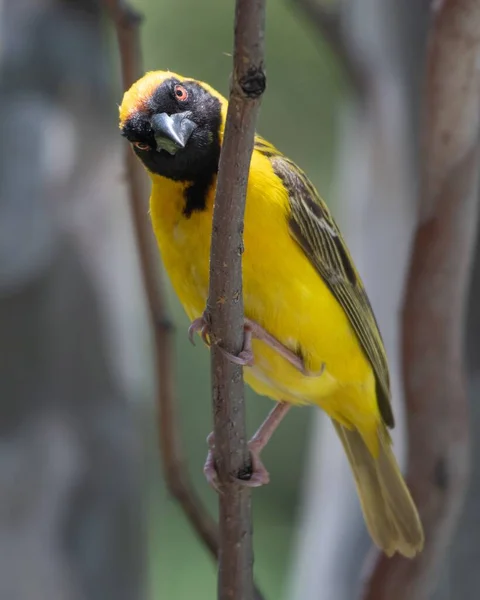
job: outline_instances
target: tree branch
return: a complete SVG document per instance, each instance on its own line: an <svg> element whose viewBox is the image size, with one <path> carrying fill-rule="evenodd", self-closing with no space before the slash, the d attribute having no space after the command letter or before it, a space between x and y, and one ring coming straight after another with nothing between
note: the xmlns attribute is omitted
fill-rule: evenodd
<svg viewBox="0 0 480 600"><path fill-rule="evenodd" d="M243 223L248 174L253 147L256 118L266 81L264 71L264 36L265 0L236 0L233 77L223 144L220 159L212 229L209 300L207 309L211 324L212 339L230 353L238 354L242 350L244 335L244 322L242 288ZM220 551L218 596L220 600L246 600L252 596L252 572L253 568L251 508L250 490L239 485L234 479L247 475L249 458L246 439L243 375L242 368L229 362L216 344L212 344L212 382L216 464L222 491L219 496L220 516Z"/></svg>
<svg viewBox="0 0 480 600"><path fill-rule="evenodd" d="M157 386L157 402L159 422L159 438L166 482L170 492L177 500L194 530L213 555L217 558L218 550L218 528L193 489L189 480L184 458L181 451L179 436L179 430L175 409L173 375L173 327L168 317L163 293L157 275L160 271L157 248L154 242L146 206L144 200L146 194L143 170L130 148L126 148L126 165L130 202L140 257L141 267L150 315L154 328L156 373L158 377ZM139 32L140 16L121 0L103 0L115 25L119 46L124 90L128 88L141 76Z"/></svg>
<svg viewBox="0 0 480 600"><path fill-rule="evenodd" d="M464 316L476 230L478 206L478 189L480 90L480 73L477 66L477 57L480 50L480 0L444 0L438 7L433 21L428 50L424 109L422 183L419 210L419 222L414 242L403 313L403 361L408 413L410 469L408 480L425 528L426 548L415 560L379 558L365 592L366 600L421 600L430 597L459 516L469 476L468 412L463 358Z"/></svg>
<svg viewBox="0 0 480 600"><path fill-rule="evenodd" d="M293 0L293 3L301 10L308 21L313 24L321 36L330 47L332 52L338 61L354 91L355 91L361 99L365 96L366 77L366 73L359 60L353 53L349 47L343 34L340 13L338 9L331 6L326 6L325 0Z"/></svg>

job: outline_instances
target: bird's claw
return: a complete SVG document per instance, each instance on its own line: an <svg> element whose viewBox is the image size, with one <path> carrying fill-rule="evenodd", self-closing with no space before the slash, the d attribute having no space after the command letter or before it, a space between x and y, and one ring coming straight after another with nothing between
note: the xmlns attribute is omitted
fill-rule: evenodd
<svg viewBox="0 0 480 600"><path fill-rule="evenodd" d="M260 458L260 449L256 448L256 442L252 441L248 444L251 460L251 469L248 474L236 476L235 480L238 484L247 487L258 487L270 483L270 477L268 472ZM219 493L222 493L214 458L214 449L215 445L213 431L207 438L209 449L204 467L204 474L210 486Z"/></svg>
<svg viewBox="0 0 480 600"><path fill-rule="evenodd" d="M199 333L204 343L208 346L210 346L210 325L207 319L204 314L202 316L192 321L188 329L188 337L193 346L195 346L194 335L195 333Z"/></svg>
<svg viewBox="0 0 480 600"><path fill-rule="evenodd" d="M237 356L222 348L221 345L217 344L218 348L224 356L228 358L233 363L242 366L252 366L254 363L254 355L251 346L252 337L251 328L245 323L244 330L244 346ZM194 337L194 333L199 333L203 341L207 346L211 346L210 324L204 313L202 316L194 320L190 325L188 331L188 336L191 343L195 346Z"/></svg>
<svg viewBox="0 0 480 600"><path fill-rule="evenodd" d="M212 431L207 438L207 442L209 449L203 470L208 483L217 493L221 493L221 489L215 464L214 455L214 435Z"/></svg>
<svg viewBox="0 0 480 600"><path fill-rule="evenodd" d="M248 350L243 350L236 356L228 352L219 346L219 349L222 353L225 356L233 363L242 366L253 366L254 362L254 356L252 351L247 349Z"/></svg>

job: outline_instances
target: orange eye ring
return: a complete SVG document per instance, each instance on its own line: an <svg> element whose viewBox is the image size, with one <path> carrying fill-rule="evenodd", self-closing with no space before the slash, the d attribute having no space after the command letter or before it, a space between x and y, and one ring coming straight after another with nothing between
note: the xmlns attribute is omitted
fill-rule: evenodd
<svg viewBox="0 0 480 600"><path fill-rule="evenodd" d="M182 102L186 101L188 98L188 92L186 88L183 86L178 84L174 86L174 91L176 99Z"/></svg>
<svg viewBox="0 0 480 600"><path fill-rule="evenodd" d="M134 146L138 149L144 151L150 150L150 146L148 144L141 142L133 142L133 146Z"/></svg>

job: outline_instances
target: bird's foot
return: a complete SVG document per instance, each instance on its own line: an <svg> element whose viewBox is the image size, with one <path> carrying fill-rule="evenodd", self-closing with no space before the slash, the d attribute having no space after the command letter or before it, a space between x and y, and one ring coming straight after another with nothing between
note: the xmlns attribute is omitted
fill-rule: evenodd
<svg viewBox="0 0 480 600"><path fill-rule="evenodd" d="M248 445L251 461L251 469L246 473L239 473L235 481L240 485L248 487L258 487L268 484L270 480L269 474L260 458L260 453L263 446L257 441L251 440ZM215 447L214 436L213 432L208 435L207 442L209 446L209 450L204 467L204 473L208 483L212 487L218 492L221 492L219 480L214 458L214 449Z"/></svg>
<svg viewBox="0 0 480 600"><path fill-rule="evenodd" d="M219 345L218 346L219 349L224 356L233 363L242 366L253 366L254 362L254 356L252 346L252 332L250 327L246 322L244 325L244 338L243 347L239 354L235 355L229 352L224 349Z"/></svg>
<svg viewBox="0 0 480 600"><path fill-rule="evenodd" d="M245 322L244 331L244 344L243 348L238 355L235 355L222 348L221 345L217 344L218 349L233 363L243 366L252 366L254 361L252 346L252 335L249 325ZM194 334L199 333L202 339L207 346L211 346L212 342L212 338L210 334L210 322L205 311L200 318L193 320L188 330L188 336L190 341L194 346Z"/></svg>
<svg viewBox="0 0 480 600"><path fill-rule="evenodd" d="M257 339L265 343L277 352L304 375L311 377L318 377L322 375L325 369L324 363L319 371L311 371L306 368L303 358L288 348L253 320L246 318L244 326L244 343L243 348L239 354L235 355L227 351L218 345L219 350L233 363L243 366L253 366L254 362L254 355L252 347L252 342L253 338ZM193 335L198 332L206 345L211 346L210 323L205 312L201 317L193 321L190 326L188 332L190 341L194 344Z"/></svg>

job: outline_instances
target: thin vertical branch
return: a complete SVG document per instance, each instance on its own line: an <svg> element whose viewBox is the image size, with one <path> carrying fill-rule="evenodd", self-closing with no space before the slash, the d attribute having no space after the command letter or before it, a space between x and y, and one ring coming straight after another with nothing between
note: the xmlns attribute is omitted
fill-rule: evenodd
<svg viewBox="0 0 480 600"><path fill-rule="evenodd" d="M233 77L223 144L221 153L213 219L208 313L211 323L212 338L228 352L238 354L243 347L244 329L242 282L243 224L248 174L253 147L256 119L266 80L264 72L264 38L265 0L236 0ZM242 368L229 361L214 343L212 349L212 384L215 442L215 457L221 489L219 497L220 519L220 537L218 599L223 600L246 600L252 597L253 571L251 504L250 490L237 484L236 478L247 473L249 459L246 438L243 375Z"/></svg>
<svg viewBox="0 0 480 600"><path fill-rule="evenodd" d="M364 597L369 600L421 600L430 597L457 522L469 477L469 446L467 401L463 354L464 316L476 230L479 186L479 156L480 74L477 57L480 51L480 0L444 0L436 4L437 10L433 21L428 50L424 108L422 183L419 211L419 222L414 242L403 313L403 361L408 413L410 467L408 481L424 524L426 543L424 551L413 562L397 557L389 560L381 556L375 566Z"/></svg>
<svg viewBox="0 0 480 600"><path fill-rule="evenodd" d="M194 530L213 555L217 558L218 546L218 530L215 523L202 504L190 483L180 445L178 421L176 417L174 396L173 329L167 314L165 299L157 274L160 270L157 249L153 239L145 201L146 193L143 169L130 148L126 148L125 156L130 202L150 316L154 329L156 373L158 377L157 386L157 402L159 422L159 439L163 464L167 485L171 494L177 499ZM124 90L128 88L141 76L141 67L139 33L140 16L122 0L103 0L115 25L119 46Z"/></svg>

